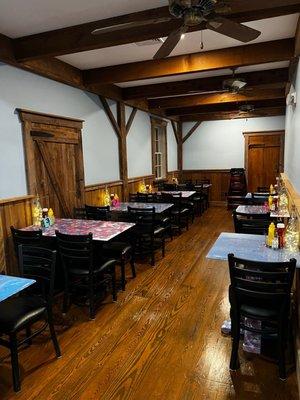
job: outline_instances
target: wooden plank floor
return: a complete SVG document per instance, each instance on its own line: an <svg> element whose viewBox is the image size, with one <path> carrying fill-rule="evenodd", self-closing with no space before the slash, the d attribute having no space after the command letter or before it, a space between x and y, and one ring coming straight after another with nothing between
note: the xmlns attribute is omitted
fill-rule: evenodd
<svg viewBox="0 0 300 400"><path fill-rule="evenodd" d="M298 399L295 372L285 384L278 380L276 366L257 357L241 356L242 367L240 372L230 375L228 367L231 344L230 338L221 336L220 328L224 319L228 318L229 307L227 297L229 277L226 262L205 260L206 254L220 232L232 230L230 213L221 208L212 208L201 218L196 220L190 230L168 244L166 257L153 268L148 265L138 265L138 277L134 280L129 280L126 292L119 295L118 303L112 304L109 299L99 310L95 321L88 321L86 310L73 307L63 324L57 326L63 357L56 361L52 346L46 335L31 346L21 351L20 360L22 379L22 392L17 395L12 392L9 357L0 363L0 399L55 400L198 400L260 399L265 400Z"/></svg>

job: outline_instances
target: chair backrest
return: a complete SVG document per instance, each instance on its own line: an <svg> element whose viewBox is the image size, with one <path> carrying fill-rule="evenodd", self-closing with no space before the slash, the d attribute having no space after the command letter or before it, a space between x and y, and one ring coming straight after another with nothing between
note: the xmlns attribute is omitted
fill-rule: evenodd
<svg viewBox="0 0 300 400"><path fill-rule="evenodd" d="M80 270L80 269L87 270L87 268L91 274L93 270L93 237L92 233L85 235L72 235L64 234L56 230L56 235L59 253L60 255L65 273L69 272L70 268Z"/></svg>
<svg viewBox="0 0 300 400"><path fill-rule="evenodd" d="M177 184L173 183L164 183L163 186L163 190L168 191L176 191L177 189Z"/></svg>
<svg viewBox="0 0 300 400"><path fill-rule="evenodd" d="M260 234L265 234L268 230L269 225L271 221L270 214L251 214L239 213L234 210L232 214L234 223L235 231L237 233Z"/></svg>
<svg viewBox="0 0 300 400"><path fill-rule="evenodd" d="M142 226L150 231L148 232L154 232L156 218L155 217L156 213L155 211L155 207L147 208L137 208L128 206L128 217L130 221L135 223L137 227Z"/></svg>
<svg viewBox="0 0 300 400"><path fill-rule="evenodd" d="M257 188L257 192L260 193L269 193L269 188L265 186L260 186L258 187Z"/></svg>
<svg viewBox="0 0 300 400"><path fill-rule="evenodd" d="M105 221L109 220L111 216L110 211L110 207L108 206L95 206L85 205L86 215L88 220L101 220Z"/></svg>
<svg viewBox="0 0 300 400"><path fill-rule="evenodd" d="M260 262L236 258L233 254L229 254L228 257L231 284L230 287L231 299L236 306L245 305L252 305L264 307L283 307L283 312L289 304L291 291L296 265L296 259L291 259L290 261L278 263Z"/></svg>
<svg viewBox="0 0 300 400"><path fill-rule="evenodd" d="M24 245L19 245L18 250L19 271L21 276L25 278L34 279L36 282L29 290L35 294L42 296L48 304L48 306L52 306L54 291L55 271L57 251L44 248Z"/></svg>
<svg viewBox="0 0 300 400"><path fill-rule="evenodd" d="M17 229L12 226L10 227L14 244L15 253L18 259L18 246L20 245L35 246L40 246L43 238L41 229L33 231L26 231Z"/></svg>
<svg viewBox="0 0 300 400"><path fill-rule="evenodd" d="M137 201L140 202L150 203L157 202L157 197L156 193L144 193L138 192L137 195Z"/></svg>
<svg viewBox="0 0 300 400"><path fill-rule="evenodd" d="M129 196L129 202L136 202L138 198L138 197L136 193L130 193Z"/></svg>
<svg viewBox="0 0 300 400"><path fill-rule="evenodd" d="M87 219L86 209L84 208L74 208L73 213L75 219Z"/></svg>

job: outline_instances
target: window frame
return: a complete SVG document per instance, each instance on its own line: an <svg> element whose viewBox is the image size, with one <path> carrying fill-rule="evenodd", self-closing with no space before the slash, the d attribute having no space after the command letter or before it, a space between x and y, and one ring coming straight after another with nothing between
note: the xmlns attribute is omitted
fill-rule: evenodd
<svg viewBox="0 0 300 400"><path fill-rule="evenodd" d="M154 176L154 181L161 181L166 179L168 174L167 145L167 121L160 119L155 118L151 116L150 118L151 120L152 154L152 172ZM158 148L157 143L157 132L161 136L160 141L160 149ZM157 168L161 168L161 173L157 175ZM160 155L160 164L159 161L159 157Z"/></svg>

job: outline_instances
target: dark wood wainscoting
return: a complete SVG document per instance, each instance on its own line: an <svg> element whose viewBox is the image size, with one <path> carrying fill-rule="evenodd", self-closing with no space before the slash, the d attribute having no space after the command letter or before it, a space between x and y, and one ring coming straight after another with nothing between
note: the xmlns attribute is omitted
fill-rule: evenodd
<svg viewBox="0 0 300 400"><path fill-rule="evenodd" d="M32 224L32 202L35 196L28 195L26 196L0 200L0 272L6 272L10 274L16 273L16 260L15 258L13 244L11 236L10 227L12 225L17 228L21 228Z"/></svg>
<svg viewBox="0 0 300 400"><path fill-rule="evenodd" d="M226 205L226 198L229 185L230 177L230 170L182 170L182 181L189 180L193 180L193 181L205 179L209 179L212 185L210 192L210 200L213 205Z"/></svg>

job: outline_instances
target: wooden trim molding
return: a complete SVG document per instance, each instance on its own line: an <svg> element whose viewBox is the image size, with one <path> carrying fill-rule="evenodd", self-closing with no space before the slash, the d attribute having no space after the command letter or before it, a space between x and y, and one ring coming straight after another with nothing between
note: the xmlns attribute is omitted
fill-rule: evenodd
<svg viewBox="0 0 300 400"><path fill-rule="evenodd" d="M61 116L49 114L41 113L29 110L17 108L16 110L18 113L21 121L24 122L38 123L40 124L53 125L72 128L82 130L84 120L76 119L68 117Z"/></svg>
<svg viewBox="0 0 300 400"><path fill-rule="evenodd" d="M20 202L26 200L30 200L36 197L34 196L36 195L25 195L17 197L9 198L0 199L0 206L3 205L11 203L15 203Z"/></svg>
<svg viewBox="0 0 300 400"><path fill-rule="evenodd" d="M106 187L115 186L122 186L123 184L124 183L120 180L116 181L114 181L99 183L94 184L85 186L85 192L87 192L99 189L105 189Z"/></svg>
<svg viewBox="0 0 300 400"><path fill-rule="evenodd" d="M137 181L152 179L153 181L155 177L154 174L152 174L150 175L137 177L129 178L128 181L129 185L131 183L139 182Z"/></svg>

